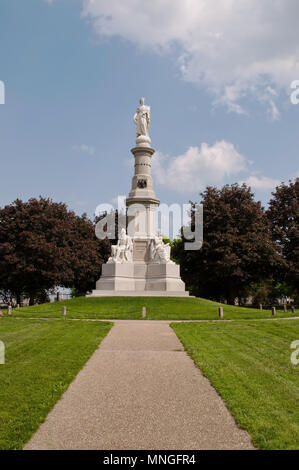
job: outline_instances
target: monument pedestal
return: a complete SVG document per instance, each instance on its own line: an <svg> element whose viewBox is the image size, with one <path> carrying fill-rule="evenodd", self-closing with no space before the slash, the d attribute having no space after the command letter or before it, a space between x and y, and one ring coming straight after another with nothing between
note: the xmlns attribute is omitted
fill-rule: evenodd
<svg viewBox="0 0 299 470"><path fill-rule="evenodd" d="M92 292L104 290L111 291L123 290L121 291L131 290L135 290L134 273L134 263L127 263L121 264L117 263L109 263L102 266L102 273L101 278L97 281L96 286L96 290Z"/></svg>
<svg viewBox="0 0 299 470"><path fill-rule="evenodd" d="M131 263L109 263L102 266L102 276L96 284L96 289L87 297L110 296L187 296L190 294L185 289L185 285L180 276L180 266L173 263L158 264L152 263L142 263L135 262Z"/></svg>

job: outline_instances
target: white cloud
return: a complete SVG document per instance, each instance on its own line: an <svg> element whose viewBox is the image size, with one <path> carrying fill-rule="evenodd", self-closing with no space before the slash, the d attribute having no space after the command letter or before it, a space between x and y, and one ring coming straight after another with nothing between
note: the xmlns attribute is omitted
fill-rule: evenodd
<svg viewBox="0 0 299 470"><path fill-rule="evenodd" d="M280 184L280 181L276 179L263 176L260 177L251 175L244 182L253 189L256 190L266 190L273 189Z"/></svg>
<svg viewBox="0 0 299 470"><path fill-rule="evenodd" d="M185 153L176 157L171 157L160 152L155 153L152 160L152 170L154 178L158 183L176 191L183 192L199 191L210 185L217 186L224 184L237 177L241 174L248 173L252 162L245 158L235 147L232 143L223 140L210 146L204 142L200 147L189 147ZM241 180L239 184L245 183L254 190L259 190L264 191L271 190L280 184L280 180L263 176L250 175L245 179Z"/></svg>
<svg viewBox="0 0 299 470"><path fill-rule="evenodd" d="M152 165L153 175L160 184L165 185L175 190L184 192L197 191L204 188L207 185L215 185L222 184L227 177L235 176L247 170L248 163L243 155L237 151L233 144L225 141L220 141L210 146L204 142L200 147L190 147L184 154L171 158L157 151L153 158Z"/></svg>
<svg viewBox="0 0 299 470"><path fill-rule="evenodd" d="M83 0L82 16L91 20L97 33L103 36L119 36L139 46L152 49L161 53L174 52L184 79L199 84L212 93L216 104L225 104L229 110L240 114L246 112L240 102L245 96L252 95L259 101L266 104L273 118L278 119L279 113L276 103L280 91L289 89L290 83L299 76L299 30L298 26L299 8L298 0L204 0L152 0L148 3L135 0Z"/></svg>
<svg viewBox="0 0 299 470"><path fill-rule="evenodd" d="M237 177L241 174L248 173L252 162L247 159L237 150L233 144L225 141L220 141L210 146L205 142L199 147L189 147L187 151L183 154L175 157L171 157L160 152L155 153L152 160L152 172L155 179L158 183L176 191L183 192L199 191L210 185L218 186L229 182ZM239 184L245 183L254 190L259 190L264 191L271 190L280 184L280 180L264 176L249 175L246 179L241 180Z"/></svg>
<svg viewBox="0 0 299 470"><path fill-rule="evenodd" d="M72 147L75 151L83 153L86 153L90 155L94 155L95 153L95 148L92 146L84 144L79 144L81 145L75 145Z"/></svg>

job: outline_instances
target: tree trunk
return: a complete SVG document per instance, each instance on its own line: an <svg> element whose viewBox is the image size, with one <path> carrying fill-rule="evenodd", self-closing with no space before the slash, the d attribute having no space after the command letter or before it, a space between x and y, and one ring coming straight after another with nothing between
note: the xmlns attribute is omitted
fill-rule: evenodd
<svg viewBox="0 0 299 470"><path fill-rule="evenodd" d="M20 292L16 292L16 304L21 306L21 294Z"/></svg>

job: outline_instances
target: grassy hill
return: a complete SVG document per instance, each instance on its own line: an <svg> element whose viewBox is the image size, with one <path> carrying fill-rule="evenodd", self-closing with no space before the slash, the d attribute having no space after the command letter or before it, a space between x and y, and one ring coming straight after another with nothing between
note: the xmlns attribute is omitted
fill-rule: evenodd
<svg viewBox="0 0 299 470"><path fill-rule="evenodd" d="M110 297L92 298L78 297L70 300L63 300L59 302L42 304L30 307L25 307L13 310L13 316L24 317L31 317L56 318L61 316L62 307L67 306L67 318L137 319L142 319L142 307L145 306L147 310L147 319L154 320L209 320L218 319L218 307L222 305L224 309L224 319L246 319L267 318L271 318L271 311L238 307L219 303L200 298L156 297ZM277 310L277 317L294 316L299 314L298 310L294 315L290 311L285 313L281 310Z"/></svg>

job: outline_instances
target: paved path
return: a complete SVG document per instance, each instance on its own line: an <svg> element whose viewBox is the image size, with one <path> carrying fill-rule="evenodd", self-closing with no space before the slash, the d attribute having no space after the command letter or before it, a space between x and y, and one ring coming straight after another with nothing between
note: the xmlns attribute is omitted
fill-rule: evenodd
<svg viewBox="0 0 299 470"><path fill-rule="evenodd" d="M171 328L164 321L115 321L115 325L49 415L24 449L152 449L156 450L171 449L253 449L249 435L238 428L219 395L184 351L182 345Z"/></svg>

